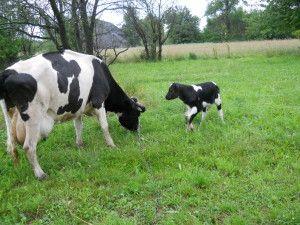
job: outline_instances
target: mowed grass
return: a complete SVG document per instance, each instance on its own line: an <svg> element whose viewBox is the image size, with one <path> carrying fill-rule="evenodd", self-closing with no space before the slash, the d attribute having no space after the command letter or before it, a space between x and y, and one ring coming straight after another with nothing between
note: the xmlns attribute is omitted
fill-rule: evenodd
<svg viewBox="0 0 300 225"><path fill-rule="evenodd" d="M50 177L42 182L36 180L26 159L23 151L20 147L21 160L20 165L14 168L11 159L5 152L6 135L4 122L0 124L0 224L194 224L300 224L300 173L299 146L300 56L262 57L255 56L235 59L168 61L157 63L117 64L110 67L114 76L125 90L131 95L137 96L148 108L141 118L142 130L142 139L139 143L136 134L125 131L119 124L115 116L109 116L110 131L118 148L112 149L105 146L98 123L94 118L84 118L84 136L85 148L78 150L75 144L75 132L71 122L57 125L47 140L39 144L38 151L41 165ZM164 97L171 82L196 83L212 80L217 82L221 89L226 124L222 124L219 119L215 107L211 108L205 121L199 127L200 115L195 118L196 131L189 133L185 131L184 116L185 106L178 100L166 101Z"/></svg>

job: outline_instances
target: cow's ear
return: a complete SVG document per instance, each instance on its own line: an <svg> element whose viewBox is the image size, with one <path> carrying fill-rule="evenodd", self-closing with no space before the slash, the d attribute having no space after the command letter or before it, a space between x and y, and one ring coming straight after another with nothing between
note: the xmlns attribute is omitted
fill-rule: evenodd
<svg viewBox="0 0 300 225"><path fill-rule="evenodd" d="M141 112L145 112L146 110L145 106L138 102L138 101L136 98L135 105L136 109Z"/></svg>
<svg viewBox="0 0 300 225"><path fill-rule="evenodd" d="M131 97L131 98L136 104L138 101L139 100L135 97Z"/></svg>
<svg viewBox="0 0 300 225"><path fill-rule="evenodd" d="M144 106L139 103L137 105L137 110L141 112L145 112L146 110L145 106Z"/></svg>

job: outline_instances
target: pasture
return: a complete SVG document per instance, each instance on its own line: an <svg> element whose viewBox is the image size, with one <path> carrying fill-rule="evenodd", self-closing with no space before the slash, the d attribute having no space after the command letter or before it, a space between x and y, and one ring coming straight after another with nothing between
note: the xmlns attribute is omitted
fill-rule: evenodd
<svg viewBox="0 0 300 225"><path fill-rule="evenodd" d="M4 123L1 118L0 127L0 224L194 224L300 224L300 162L299 158L300 88L300 56L295 55L272 56L251 56L240 58L203 59L159 62L155 63L119 63L110 67L115 78L128 93L138 97L148 108L141 118L142 130L140 143L135 134L125 131L119 124L115 116L109 116L110 132L118 148L112 149L105 146L100 127L95 118L85 118L83 137L85 144L84 149L77 149L75 142L75 133L72 122L57 125L47 140L39 144L38 151L41 165L48 174L48 179L42 182L36 180L21 148L19 150L21 157L20 165L14 168L12 161L5 151L6 136ZM215 106L209 110L206 120L199 127L200 114L195 119L196 130L190 133L186 132L183 113L186 107L178 100L166 101L164 97L171 82L196 83L214 80L221 88L225 118L225 124L220 123Z"/></svg>

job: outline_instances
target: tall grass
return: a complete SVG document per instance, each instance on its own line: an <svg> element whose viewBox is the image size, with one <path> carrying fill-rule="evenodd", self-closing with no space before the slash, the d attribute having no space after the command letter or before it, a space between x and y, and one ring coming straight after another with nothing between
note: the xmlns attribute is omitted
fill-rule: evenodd
<svg viewBox="0 0 300 225"><path fill-rule="evenodd" d="M277 55L288 54L300 54L300 40L296 39L290 39L288 40L275 40L253 41L228 42L220 43L202 43L190 44L168 45L163 46L163 57L166 59L177 59L190 58L192 53L194 58L207 58L240 57L258 54L268 56L268 57ZM126 52L119 56L119 62L137 61L141 61L140 56L143 51L143 47L133 47Z"/></svg>

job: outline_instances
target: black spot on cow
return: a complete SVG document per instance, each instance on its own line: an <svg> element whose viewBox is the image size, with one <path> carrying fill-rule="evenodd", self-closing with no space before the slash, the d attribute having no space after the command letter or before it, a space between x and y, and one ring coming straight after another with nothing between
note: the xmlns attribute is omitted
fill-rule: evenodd
<svg viewBox="0 0 300 225"><path fill-rule="evenodd" d="M25 112L28 108L28 103L32 101L37 91L37 83L35 79L29 74L23 73L18 73L14 70L7 69L3 72L0 79L0 87L1 91L0 95L0 99L4 99L6 103L8 109L13 107L17 107L20 113L21 117L23 121L27 121L30 117Z"/></svg>
<svg viewBox="0 0 300 225"><path fill-rule="evenodd" d="M99 109L102 105L102 104L108 96L110 89L108 81L105 75L106 74L99 60L93 59L92 62L94 70L94 73L92 86L90 91L89 98L88 102L90 102L94 108L98 108Z"/></svg>
<svg viewBox="0 0 300 225"><path fill-rule="evenodd" d="M66 112L76 113L80 108L82 104L83 100L84 99L79 99L80 95L80 89L78 77L81 71L81 69L78 64L75 60L71 60L70 62L64 59L61 53L47 53L42 55L44 57L51 62L53 69L57 71L57 77L58 87L61 93L67 93L69 84L68 79L73 77L72 81L71 81L68 99L68 104L64 105L65 106L60 106L57 112L58 115L64 114Z"/></svg>

